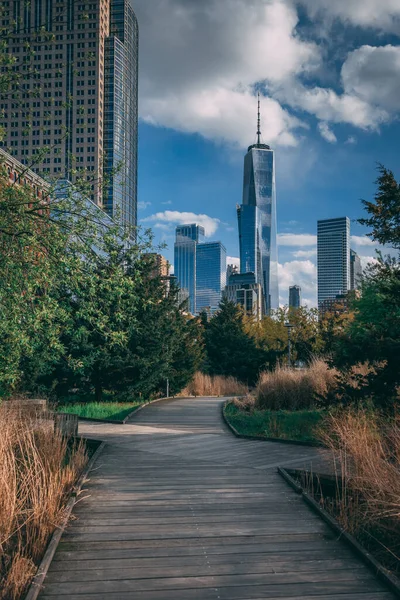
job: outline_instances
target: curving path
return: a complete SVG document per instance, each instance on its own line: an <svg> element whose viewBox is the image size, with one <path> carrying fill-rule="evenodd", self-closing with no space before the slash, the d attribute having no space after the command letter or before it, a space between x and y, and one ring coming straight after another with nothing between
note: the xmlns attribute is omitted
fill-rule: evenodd
<svg viewBox="0 0 400 600"><path fill-rule="evenodd" d="M109 442L93 471L75 511L75 518L63 536L51 566L40 599L45 600L259 600L263 599L320 600L388 600L394 598L310 510L276 473L276 465L308 466L321 460L318 450L299 446L235 439L221 420L221 399L202 398L165 401L148 406L124 426L89 423L80 424L81 434L102 439Z"/></svg>

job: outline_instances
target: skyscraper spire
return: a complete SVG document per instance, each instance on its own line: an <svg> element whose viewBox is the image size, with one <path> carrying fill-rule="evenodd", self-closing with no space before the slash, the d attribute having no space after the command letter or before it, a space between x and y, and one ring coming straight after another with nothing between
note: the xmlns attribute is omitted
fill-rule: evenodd
<svg viewBox="0 0 400 600"><path fill-rule="evenodd" d="M257 144L259 145L261 142L261 123L260 104L260 94L258 91L258 113L257 132Z"/></svg>

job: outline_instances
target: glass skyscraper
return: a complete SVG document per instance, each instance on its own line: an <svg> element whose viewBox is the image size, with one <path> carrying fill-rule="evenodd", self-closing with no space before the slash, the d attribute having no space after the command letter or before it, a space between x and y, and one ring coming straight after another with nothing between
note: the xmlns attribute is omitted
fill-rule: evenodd
<svg viewBox="0 0 400 600"><path fill-rule="evenodd" d="M176 239L174 249L174 273L180 288L180 300L188 300L188 310L193 314L197 314L203 310L213 313L218 309L226 283L226 248L219 242L203 243L205 232L204 227L194 224L180 226L176 228Z"/></svg>
<svg viewBox="0 0 400 600"><path fill-rule="evenodd" d="M255 274L256 282L261 284L263 295L263 313L268 314L271 309L277 309L279 305L278 270L276 220L275 160L274 153L268 145L261 143L260 118L259 112L258 129L258 143L250 146L244 160L243 202L237 209L238 217L241 273L251 272Z"/></svg>
<svg viewBox="0 0 400 600"><path fill-rule="evenodd" d="M62 178L74 182L76 171L82 169L93 179L88 195L112 217L118 212L123 222L135 226L137 222L138 39L138 25L130 0L99 0L89 3L72 0L33 0L27 1L9 0L3 3L2 27L11 29L8 50L15 60L11 69L20 75L11 84L11 89L0 95L0 124L4 129L4 138L0 144L24 164L34 164L34 170L47 178ZM99 184L104 173L108 179L104 189ZM38 148L50 150L46 155L38 154Z"/></svg>
<svg viewBox="0 0 400 600"><path fill-rule="evenodd" d="M221 242L211 242L197 245L196 284L196 312L199 313L204 310L213 315L217 311L222 298L222 293L226 285L226 250Z"/></svg>
<svg viewBox="0 0 400 600"><path fill-rule="evenodd" d="M174 273L180 288L180 300L188 300L188 310L194 315L196 311L196 282L197 244L204 239L205 232L204 228L195 224L176 227L176 239L174 249Z"/></svg>
<svg viewBox="0 0 400 600"><path fill-rule="evenodd" d="M348 217L323 220L318 221L317 241L318 251L317 261L318 267L318 305L320 309L325 300L333 299L340 295L346 295L350 288L350 221Z"/></svg>
<svg viewBox="0 0 400 600"><path fill-rule="evenodd" d="M361 288L363 272L362 269L361 260L358 254L352 249L350 249L350 290L355 291Z"/></svg>
<svg viewBox="0 0 400 600"><path fill-rule="evenodd" d="M289 287L289 308L300 308L301 306L301 290L300 286L296 285Z"/></svg>

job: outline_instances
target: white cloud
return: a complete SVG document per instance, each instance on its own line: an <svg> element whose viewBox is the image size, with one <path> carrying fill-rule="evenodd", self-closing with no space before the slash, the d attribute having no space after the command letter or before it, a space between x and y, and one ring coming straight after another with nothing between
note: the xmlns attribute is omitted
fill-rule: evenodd
<svg viewBox="0 0 400 600"><path fill-rule="evenodd" d="M156 222L156 225L159 229L161 225L165 223L173 225L179 225L195 223L204 227L206 237L211 237L217 231L220 221L219 219L203 214L197 214L190 212L168 211L160 212L141 220L145 223Z"/></svg>
<svg viewBox="0 0 400 600"><path fill-rule="evenodd" d="M349 136L345 142L345 144L353 145L357 143L357 139L353 136Z"/></svg>
<svg viewBox="0 0 400 600"><path fill-rule="evenodd" d="M151 202L139 201L137 205L140 210L144 210L148 207L151 206Z"/></svg>
<svg viewBox="0 0 400 600"><path fill-rule="evenodd" d="M400 46L387 45L383 47L375 47L364 45L348 55L341 72L343 86L347 93L356 95L360 99L373 105L378 106L390 113L394 113L400 109Z"/></svg>
<svg viewBox="0 0 400 600"><path fill-rule="evenodd" d="M352 235L351 238L351 244L355 246L360 246L377 247L377 245L375 241L366 236L360 236Z"/></svg>
<svg viewBox="0 0 400 600"><path fill-rule="evenodd" d="M164 205L172 205L172 201L170 199L169 201L165 201L160 204Z"/></svg>
<svg viewBox="0 0 400 600"><path fill-rule="evenodd" d="M278 272L280 291L280 300L281 304L288 304L289 287L293 285L300 285L302 292L303 304L307 304L310 308L317 305L317 268L315 264L309 260L302 261L297 260L278 265ZM308 298L306 303L304 298Z"/></svg>
<svg viewBox="0 0 400 600"><path fill-rule="evenodd" d="M240 268L240 259L239 257L235 257L227 256L227 265L234 265Z"/></svg>
<svg viewBox="0 0 400 600"><path fill-rule="evenodd" d="M327 142L331 143L335 143L337 142L337 138L333 131L329 127L328 123L324 122L319 122L318 125L318 129L321 135Z"/></svg>
<svg viewBox="0 0 400 600"><path fill-rule="evenodd" d="M141 26L140 115L147 122L187 132L197 132L209 139L226 141L245 146L252 142L255 132L255 105L252 90L254 84L267 81L275 83L312 69L320 62L320 53L316 44L301 39L296 30L298 20L297 9L284 0L190 0L135 0L135 11ZM293 130L300 125L299 121L282 108L276 100L266 97L263 101L263 134L266 141L276 144L293 145L295 141Z"/></svg>
<svg viewBox="0 0 400 600"><path fill-rule="evenodd" d="M292 247L301 246L312 246L317 244L317 235L305 234L281 233L283 234L278 234L278 246L288 246Z"/></svg>
<svg viewBox="0 0 400 600"><path fill-rule="evenodd" d="M298 0L305 6L306 6L311 17L321 16L325 20L331 18L338 18L345 22L364 27L371 27L385 31L398 33L400 22L400 4L398 0Z"/></svg>
<svg viewBox="0 0 400 600"><path fill-rule="evenodd" d="M368 256L362 256L360 257L363 270L365 270L369 264L374 264L378 262L376 257Z"/></svg>
<svg viewBox="0 0 400 600"><path fill-rule="evenodd" d="M296 258L311 258L317 256L317 248L310 250L301 250L293 252L293 257Z"/></svg>

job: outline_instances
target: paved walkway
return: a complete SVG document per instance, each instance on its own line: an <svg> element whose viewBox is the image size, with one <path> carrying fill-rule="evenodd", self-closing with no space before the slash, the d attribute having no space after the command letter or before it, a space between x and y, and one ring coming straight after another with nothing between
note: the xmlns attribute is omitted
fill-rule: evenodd
<svg viewBox="0 0 400 600"><path fill-rule="evenodd" d="M264 599L319 600L390 600L393 596L383 589L374 577L309 509L276 473L276 465L307 466L320 460L317 449L263 442L234 439L221 420L221 399L203 398L167 401L151 405L140 412L131 423L123 426L88 423L80 425L81 434L106 440L108 445L95 468L74 513L76 517L63 536L47 577L41 599L96 600L258 600Z"/></svg>

